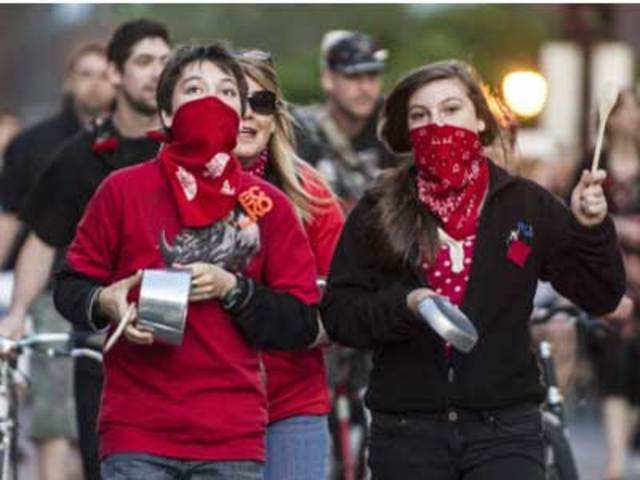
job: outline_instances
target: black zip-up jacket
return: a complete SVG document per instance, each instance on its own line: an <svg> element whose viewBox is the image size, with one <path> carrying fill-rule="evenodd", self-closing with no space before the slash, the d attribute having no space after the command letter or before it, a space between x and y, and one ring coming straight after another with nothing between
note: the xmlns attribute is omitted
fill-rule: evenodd
<svg viewBox="0 0 640 480"><path fill-rule="evenodd" d="M461 308L475 325L479 333L479 341L469 355L454 351L449 364L445 358L443 342L436 334L420 324L406 306L406 296L414 289L428 285L417 270L408 266L393 273L383 269L371 242L376 199L370 192L361 200L348 219L335 253L322 306L322 316L326 330L332 339L345 345L373 351L374 364L366 397L368 408L380 412L432 412L454 407L466 409L493 409L530 401L539 402L545 397L539 370L532 348L528 324L538 279L549 280L558 291L592 314L601 314L614 310L625 291L625 276L613 223L608 217L598 226L591 228L581 226L566 207L545 190L532 182L513 176L491 163L489 192L480 217L471 273ZM531 246L531 252L522 268L507 257L508 248L520 228L520 239Z"/></svg>

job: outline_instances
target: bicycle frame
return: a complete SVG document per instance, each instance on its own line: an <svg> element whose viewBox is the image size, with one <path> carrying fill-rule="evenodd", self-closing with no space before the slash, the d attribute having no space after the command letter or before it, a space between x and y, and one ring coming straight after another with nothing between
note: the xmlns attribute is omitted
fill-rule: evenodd
<svg viewBox="0 0 640 480"><path fill-rule="evenodd" d="M548 341L544 340L539 343L538 350L538 354L542 369L544 381L547 388L547 407L552 413L556 415L561 424L562 429L566 429L566 415L563 396L558 385L557 377L555 369L555 363L552 354L552 349L551 345Z"/></svg>
<svg viewBox="0 0 640 480"><path fill-rule="evenodd" d="M569 438L564 400L558 384L554 361L550 342L543 340L538 344L538 358L542 368L542 373L547 392L546 405L543 410L543 420L546 456L547 478L554 480L575 480L579 478ZM545 324L558 314L567 314L574 328L581 326L588 328L599 328L608 330L608 326L597 320L590 319L586 313L572 306L552 307L542 315L532 319L531 325Z"/></svg>
<svg viewBox="0 0 640 480"><path fill-rule="evenodd" d="M345 385L341 385L336 388L336 410L338 423L340 443L340 453L342 458L343 468L343 480L355 480L355 465L352 454L350 436L350 426L351 414L347 388Z"/></svg>
<svg viewBox="0 0 640 480"><path fill-rule="evenodd" d="M102 360L101 354L88 348L74 348L70 346L65 349L55 348L51 345L65 343L71 345L74 341L74 335L65 333L43 333L24 337L17 341L4 337L0 337L0 350L4 355L0 360L0 480L17 480L18 474L16 456L16 438L18 430L18 409L16 387L14 375L17 371L13 365L14 361L11 355L21 355L25 350L40 351L48 357L63 356L74 357L85 356L98 361Z"/></svg>
<svg viewBox="0 0 640 480"><path fill-rule="evenodd" d="M0 362L0 456L2 463L0 467L0 480L15 480L17 477L17 465L15 461L15 437L17 429L17 418L16 397L13 379L13 370L10 360L1 359Z"/></svg>

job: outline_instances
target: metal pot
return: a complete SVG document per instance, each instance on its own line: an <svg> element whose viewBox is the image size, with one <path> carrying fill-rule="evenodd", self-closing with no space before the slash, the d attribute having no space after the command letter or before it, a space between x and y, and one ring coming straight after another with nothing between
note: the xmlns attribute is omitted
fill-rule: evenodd
<svg viewBox="0 0 640 480"><path fill-rule="evenodd" d="M429 325L438 334L455 348L465 353L471 352L478 340L478 333L475 327L463 312L446 298L442 296L430 296L418 302L418 310L421 316Z"/></svg>
<svg viewBox="0 0 640 480"><path fill-rule="evenodd" d="M155 340L177 346L181 346L185 329L188 304L188 300L191 282L191 274L190 270L174 269L148 269L143 271L142 281L138 306L138 324L153 328Z"/></svg>

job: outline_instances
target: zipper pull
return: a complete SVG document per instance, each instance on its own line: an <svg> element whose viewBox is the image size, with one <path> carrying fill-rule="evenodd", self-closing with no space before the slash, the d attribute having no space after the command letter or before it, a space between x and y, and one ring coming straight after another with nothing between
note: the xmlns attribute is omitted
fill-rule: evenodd
<svg viewBox="0 0 640 480"><path fill-rule="evenodd" d="M455 379L455 372L453 367L451 365L448 370L448 379L449 383L453 383Z"/></svg>

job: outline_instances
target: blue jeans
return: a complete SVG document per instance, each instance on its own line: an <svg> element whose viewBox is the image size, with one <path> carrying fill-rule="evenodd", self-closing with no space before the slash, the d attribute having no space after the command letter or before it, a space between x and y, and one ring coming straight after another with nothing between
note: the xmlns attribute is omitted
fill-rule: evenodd
<svg viewBox="0 0 640 480"><path fill-rule="evenodd" d="M268 426L266 439L267 453L265 468L265 480L326 480L329 449L329 438L327 416L297 416L274 422Z"/></svg>
<svg viewBox="0 0 640 480"><path fill-rule="evenodd" d="M181 460L141 453L112 454L101 462L101 472L102 480L263 480L263 463L255 461L199 461Z"/></svg>

